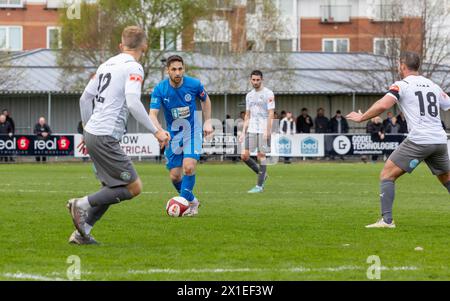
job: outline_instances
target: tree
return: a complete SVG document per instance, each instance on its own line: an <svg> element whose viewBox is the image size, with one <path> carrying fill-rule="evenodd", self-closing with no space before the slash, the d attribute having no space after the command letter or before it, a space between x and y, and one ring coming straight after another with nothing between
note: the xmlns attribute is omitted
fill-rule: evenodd
<svg viewBox="0 0 450 301"><path fill-rule="evenodd" d="M6 91L12 88L17 86L20 80L21 81L23 77L24 69L14 68L13 62L14 56L12 52L6 51L0 51L0 90Z"/></svg>
<svg viewBox="0 0 450 301"><path fill-rule="evenodd" d="M122 30L128 25L138 25L145 30L150 46L148 52L141 61L146 78L152 68L160 68L160 58L166 51L160 45L162 35L170 36L176 41L185 28L191 25L195 19L210 13L212 5L208 0L119 0L113 1L107 0L99 0L95 3L81 1L81 19L69 19L63 11L60 20L62 30L62 48L58 61L61 66L65 67L66 73L72 73L77 66L84 66L88 63L93 66L98 66L111 56L119 51L118 47ZM64 84L73 86L77 83L66 83Z"/></svg>

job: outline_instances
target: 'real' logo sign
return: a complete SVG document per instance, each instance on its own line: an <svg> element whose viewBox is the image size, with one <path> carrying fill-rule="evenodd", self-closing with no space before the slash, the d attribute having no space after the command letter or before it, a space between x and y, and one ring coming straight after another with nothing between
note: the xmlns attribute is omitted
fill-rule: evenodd
<svg viewBox="0 0 450 301"><path fill-rule="evenodd" d="M301 141L301 150L302 154L313 155L318 155L319 153L319 141L316 139L312 137L308 137Z"/></svg>
<svg viewBox="0 0 450 301"><path fill-rule="evenodd" d="M38 140L34 141L34 146L35 150L42 151L51 150L49 151L56 150L65 151L69 149L70 145L70 140L65 137L60 137L62 138L55 138L51 140Z"/></svg>

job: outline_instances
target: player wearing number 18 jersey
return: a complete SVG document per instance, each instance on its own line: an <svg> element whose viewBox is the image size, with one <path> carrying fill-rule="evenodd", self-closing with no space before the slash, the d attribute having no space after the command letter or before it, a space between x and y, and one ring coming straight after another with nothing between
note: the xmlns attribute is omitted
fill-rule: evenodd
<svg viewBox="0 0 450 301"><path fill-rule="evenodd" d="M150 119L141 101L141 90L144 76L142 66L137 62L147 49L146 37L143 30L134 26L126 28L123 32L121 45L122 53L110 59L99 67L96 73L87 86L80 100L80 107L83 125L85 123L84 139L80 146L83 152L88 151L95 167L97 177L104 187L96 193L80 198L70 200L67 206L70 212L76 230L69 239L69 243L80 244L91 244L96 242L90 234L93 226L100 219L110 206L133 198L141 193L142 183L135 170L131 161L121 149L119 142L125 131L129 112L162 143L167 143L170 137L167 132L157 129Z"/></svg>
<svg viewBox="0 0 450 301"><path fill-rule="evenodd" d="M395 103L399 105L406 118L409 130L409 134L407 138L390 157L386 163L380 177L381 181L381 192L380 197L382 218L374 224L366 226L368 228L396 228L392 218L392 210L395 192L395 181L405 173L411 173L424 160L432 172L446 188L450 194L450 164L447 145L447 136L442 127L440 115L440 109L448 111L450 107L450 98L441 88L430 80L418 74L420 66L420 58L416 53L407 52L400 55L399 72L402 79L391 86L386 96L377 102L365 114L353 112L347 116L351 121L362 122L378 115L392 107Z"/></svg>

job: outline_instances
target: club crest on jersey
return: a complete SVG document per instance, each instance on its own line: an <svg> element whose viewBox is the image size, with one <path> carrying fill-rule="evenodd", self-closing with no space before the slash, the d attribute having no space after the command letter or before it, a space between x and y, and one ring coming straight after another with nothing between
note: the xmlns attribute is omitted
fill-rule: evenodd
<svg viewBox="0 0 450 301"><path fill-rule="evenodd" d="M185 97L185 101L187 102L191 102L192 100L192 96L190 94L186 94Z"/></svg>

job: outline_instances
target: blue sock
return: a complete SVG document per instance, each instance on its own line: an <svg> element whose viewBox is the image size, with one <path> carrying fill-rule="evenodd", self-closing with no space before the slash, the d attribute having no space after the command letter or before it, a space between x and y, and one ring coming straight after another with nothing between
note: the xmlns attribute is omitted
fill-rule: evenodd
<svg viewBox="0 0 450 301"><path fill-rule="evenodd" d="M181 192L182 182L183 181L178 182L174 182L173 180L172 184L173 182L173 185L179 194Z"/></svg>
<svg viewBox="0 0 450 301"><path fill-rule="evenodd" d="M194 199L193 189L195 185L195 179L196 179L195 175L190 176L186 175L184 175L182 180L181 187L181 192L180 196L184 198L190 202L192 202Z"/></svg>

